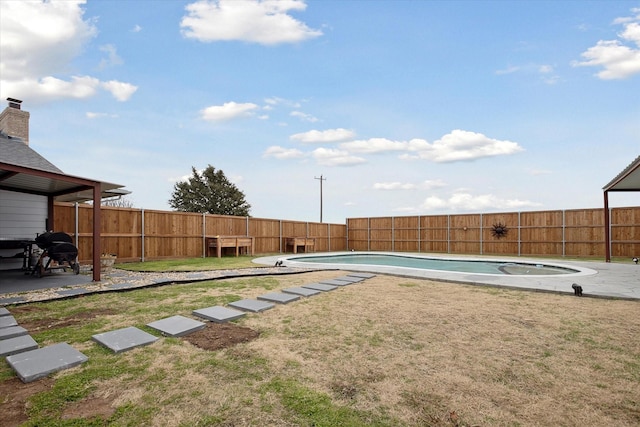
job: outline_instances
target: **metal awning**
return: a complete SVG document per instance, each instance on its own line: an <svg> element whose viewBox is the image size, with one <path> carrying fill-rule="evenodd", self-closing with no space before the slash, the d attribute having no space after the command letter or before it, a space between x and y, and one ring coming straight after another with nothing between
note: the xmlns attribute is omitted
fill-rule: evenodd
<svg viewBox="0 0 640 427"><path fill-rule="evenodd" d="M610 220L610 215L608 203L608 193L611 192L640 191L640 156L639 156L603 188L604 192L604 205L605 227L605 262L611 262L611 251Z"/></svg>
<svg viewBox="0 0 640 427"><path fill-rule="evenodd" d="M56 201L67 202L77 202L93 200L93 189L96 184L100 183L101 193L101 198L106 198L125 195L131 193L123 189L121 185L74 176L55 172L47 171L6 163L0 161L0 189L10 191L53 197Z"/></svg>

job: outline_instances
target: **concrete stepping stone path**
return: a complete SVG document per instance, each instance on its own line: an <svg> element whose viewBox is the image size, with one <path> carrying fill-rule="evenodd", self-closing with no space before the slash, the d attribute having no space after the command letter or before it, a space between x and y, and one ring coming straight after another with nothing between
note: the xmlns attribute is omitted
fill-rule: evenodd
<svg viewBox="0 0 640 427"><path fill-rule="evenodd" d="M10 315L10 313L6 308L2 307L0 307L0 317L2 316L6 316Z"/></svg>
<svg viewBox="0 0 640 427"><path fill-rule="evenodd" d="M351 284L354 282L340 280L336 279L326 279L328 280L323 280L318 283L325 284L336 286L346 286Z"/></svg>
<svg viewBox="0 0 640 427"><path fill-rule="evenodd" d="M300 299L300 296L285 293L277 292L273 292L271 293L264 294L257 297L258 300L267 301L282 304L286 304Z"/></svg>
<svg viewBox="0 0 640 427"><path fill-rule="evenodd" d="M287 288L282 290L282 292L301 296L308 297L322 293L322 291L301 287L290 287L292 288Z"/></svg>
<svg viewBox="0 0 640 427"><path fill-rule="evenodd" d="M20 326L10 326L12 327L2 328L0 330L0 340L3 340L16 337L18 336L27 335L28 331L24 328Z"/></svg>
<svg viewBox="0 0 640 427"><path fill-rule="evenodd" d="M363 272L351 272L347 275L350 276L357 277L365 279L372 278L376 276L375 274Z"/></svg>
<svg viewBox="0 0 640 427"><path fill-rule="evenodd" d="M15 318L11 315L8 315L0 317L0 328L6 328L15 326L19 326Z"/></svg>
<svg viewBox="0 0 640 427"><path fill-rule="evenodd" d="M182 316L177 315L146 324L150 327L162 333L163 335L173 337L181 337L205 328L206 324L202 322Z"/></svg>
<svg viewBox="0 0 640 427"><path fill-rule="evenodd" d="M246 315L246 313L242 311L231 309L225 307L219 306L210 307L196 310L195 309L192 313L196 316L212 321L216 323L223 323L235 320L240 318Z"/></svg>
<svg viewBox="0 0 640 427"><path fill-rule="evenodd" d="M254 300L250 299L245 299L237 301L227 304L234 308L241 310L255 312L260 312L265 311L274 307L274 304L263 301Z"/></svg>
<svg viewBox="0 0 640 427"><path fill-rule="evenodd" d="M6 358L8 364L17 374L20 379L25 383L31 382L55 372L65 369L71 368L87 361L88 357L75 349L67 343L61 343L46 347L20 353Z"/></svg>
<svg viewBox="0 0 640 427"><path fill-rule="evenodd" d="M338 288L338 286L320 283L310 283L312 284L308 284L301 286L304 288L326 292L334 290Z"/></svg>
<svg viewBox="0 0 640 427"><path fill-rule="evenodd" d="M22 335L19 336L3 340L0 341L0 356L4 357L9 356L27 351L36 349L39 347L36 341L29 335Z"/></svg>
<svg viewBox="0 0 640 427"><path fill-rule="evenodd" d="M126 328L98 334L92 336L92 340L108 348L116 353L127 351L138 347L151 344L158 340L158 338L150 334L135 327L128 327Z"/></svg>

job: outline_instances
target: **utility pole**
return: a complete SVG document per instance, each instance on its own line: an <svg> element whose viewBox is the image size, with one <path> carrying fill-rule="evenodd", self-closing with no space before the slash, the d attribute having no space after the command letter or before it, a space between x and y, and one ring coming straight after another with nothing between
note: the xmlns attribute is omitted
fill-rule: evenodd
<svg viewBox="0 0 640 427"><path fill-rule="evenodd" d="M314 179L316 179L320 181L320 223L324 222L323 221L323 194L322 189L323 185L323 181L326 181L326 178L323 178L322 174L318 179L318 177L314 177Z"/></svg>

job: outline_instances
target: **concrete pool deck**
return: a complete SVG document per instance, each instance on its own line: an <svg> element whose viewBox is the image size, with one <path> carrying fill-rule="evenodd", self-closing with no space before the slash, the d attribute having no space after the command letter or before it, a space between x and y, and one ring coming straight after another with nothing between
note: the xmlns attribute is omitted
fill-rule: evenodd
<svg viewBox="0 0 640 427"><path fill-rule="evenodd" d="M417 253L375 252L375 254L404 255L418 256L439 259L490 260L501 260L518 263L545 264L570 268L580 270L580 273L561 275L494 275L418 269L402 267L347 264L322 264L301 262L305 256L322 256L351 255L355 252L333 252L329 253L297 254L287 254L254 259L255 263L273 265L281 259L286 267L319 268L353 271L362 271L435 280L456 283L493 286L517 289L574 294L571 285L575 283L583 287L584 296L630 299L635 300L640 299L640 264L636 265L630 259L628 263L610 263L595 261L570 261L532 258L506 257L467 256ZM370 252L359 252L363 254L374 254ZM289 258L299 258L295 262Z"/></svg>

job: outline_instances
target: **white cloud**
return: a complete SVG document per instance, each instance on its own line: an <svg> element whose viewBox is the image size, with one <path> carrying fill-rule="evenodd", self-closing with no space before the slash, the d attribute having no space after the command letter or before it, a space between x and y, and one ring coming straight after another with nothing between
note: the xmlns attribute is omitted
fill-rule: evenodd
<svg viewBox="0 0 640 427"><path fill-rule="evenodd" d="M330 143L343 141L351 139L356 135L354 131L341 128L329 129L323 131L313 130L307 132L294 134L290 136L290 140L297 141L303 143Z"/></svg>
<svg viewBox="0 0 640 427"><path fill-rule="evenodd" d="M251 103L245 103L227 102L220 106L211 106L201 110L201 118L208 121L225 121L241 117L244 117L252 115L254 110L258 109L258 105Z"/></svg>
<svg viewBox="0 0 640 427"><path fill-rule="evenodd" d="M469 193L462 192L458 192L453 194L447 199L435 196L431 196L425 199L419 208L425 211L442 210L464 211L468 212L473 211L493 211L505 209L515 210L540 206L540 203L525 200L513 199L504 199L491 194L479 195L473 195Z"/></svg>
<svg viewBox="0 0 640 427"><path fill-rule="evenodd" d="M410 143L406 142L394 141L383 138L372 138L367 140L360 140L342 143L340 147L351 152L364 153L369 153L367 154L395 151L405 151L410 150Z"/></svg>
<svg viewBox="0 0 640 427"><path fill-rule="evenodd" d="M279 159L291 159L304 157L304 153L302 151L295 149L288 149L278 146L271 146L263 153L263 157L273 157Z"/></svg>
<svg viewBox="0 0 640 427"><path fill-rule="evenodd" d="M376 183L372 186L374 190L413 190L418 187L414 184L410 183L392 182L384 182L382 183Z"/></svg>
<svg viewBox="0 0 640 427"><path fill-rule="evenodd" d="M439 179L435 179L437 180L426 180L422 183L421 187L427 190L430 190L438 188L446 187L447 185L445 182Z"/></svg>
<svg viewBox="0 0 640 427"><path fill-rule="evenodd" d="M303 121L314 123L318 121L319 120L315 117L311 115L298 111L294 111L290 113L290 116L298 118Z"/></svg>
<svg viewBox="0 0 640 427"><path fill-rule="evenodd" d="M113 94L118 100L126 100L134 91L134 85L114 87L116 82L103 83L95 77L69 74L70 65L75 58L79 56L98 32L93 19L83 19L85 0L69 0L67 1L0 1L0 85L0 98L13 97L29 100L34 103L67 98L80 99L96 96L99 89L105 89ZM109 58L116 61L117 55Z"/></svg>
<svg viewBox="0 0 640 427"><path fill-rule="evenodd" d="M98 49L107 54L107 58L103 58L99 65L100 70L110 66L122 65L123 61L121 57L118 56L116 47L110 43L106 45L102 46Z"/></svg>
<svg viewBox="0 0 640 427"><path fill-rule="evenodd" d="M520 71L521 68L518 66L510 66L504 69L498 70L495 73L498 75L502 75L511 74Z"/></svg>
<svg viewBox="0 0 640 427"><path fill-rule="evenodd" d="M105 117L110 118L116 118L119 116L116 114L101 113L93 112L86 112L86 117L89 119L96 119Z"/></svg>
<svg viewBox="0 0 640 427"><path fill-rule="evenodd" d="M350 155L349 152L342 150L322 148L317 148L312 153L312 155L320 165L331 166L351 166L364 163L367 161L362 158Z"/></svg>
<svg viewBox="0 0 640 427"><path fill-rule="evenodd" d="M138 32L142 31L142 27L140 25L136 24L131 30L131 32L138 33Z"/></svg>
<svg viewBox="0 0 640 427"><path fill-rule="evenodd" d="M473 160L485 157L513 154L524 150L516 143L511 141L492 139L480 133L460 130L454 130L432 144L430 144L423 140L412 140L411 150L416 152L419 158L441 163ZM409 158L406 154L403 158Z"/></svg>
<svg viewBox="0 0 640 427"><path fill-rule="evenodd" d="M138 87L131 84L112 80L110 81L101 83L101 87L109 92L119 101L126 101L137 91Z"/></svg>
<svg viewBox="0 0 640 427"><path fill-rule="evenodd" d="M595 75L604 80L621 79L627 78L635 74L640 73L640 8L631 9L636 15L633 17L617 18L613 23L623 25L623 31L619 33L617 40L601 40L580 55L585 59L583 62L576 61L572 64L575 66L589 66L602 67L603 69Z"/></svg>
<svg viewBox="0 0 640 427"><path fill-rule="evenodd" d="M234 0L199 0L186 6L187 15L183 17L180 25L182 33L185 37L194 39L204 42L237 40L251 42L266 45L273 45L283 43L296 43L322 35L322 31L312 29L287 13L291 11L302 11L306 10L306 4L299 0L274 1Z"/></svg>

